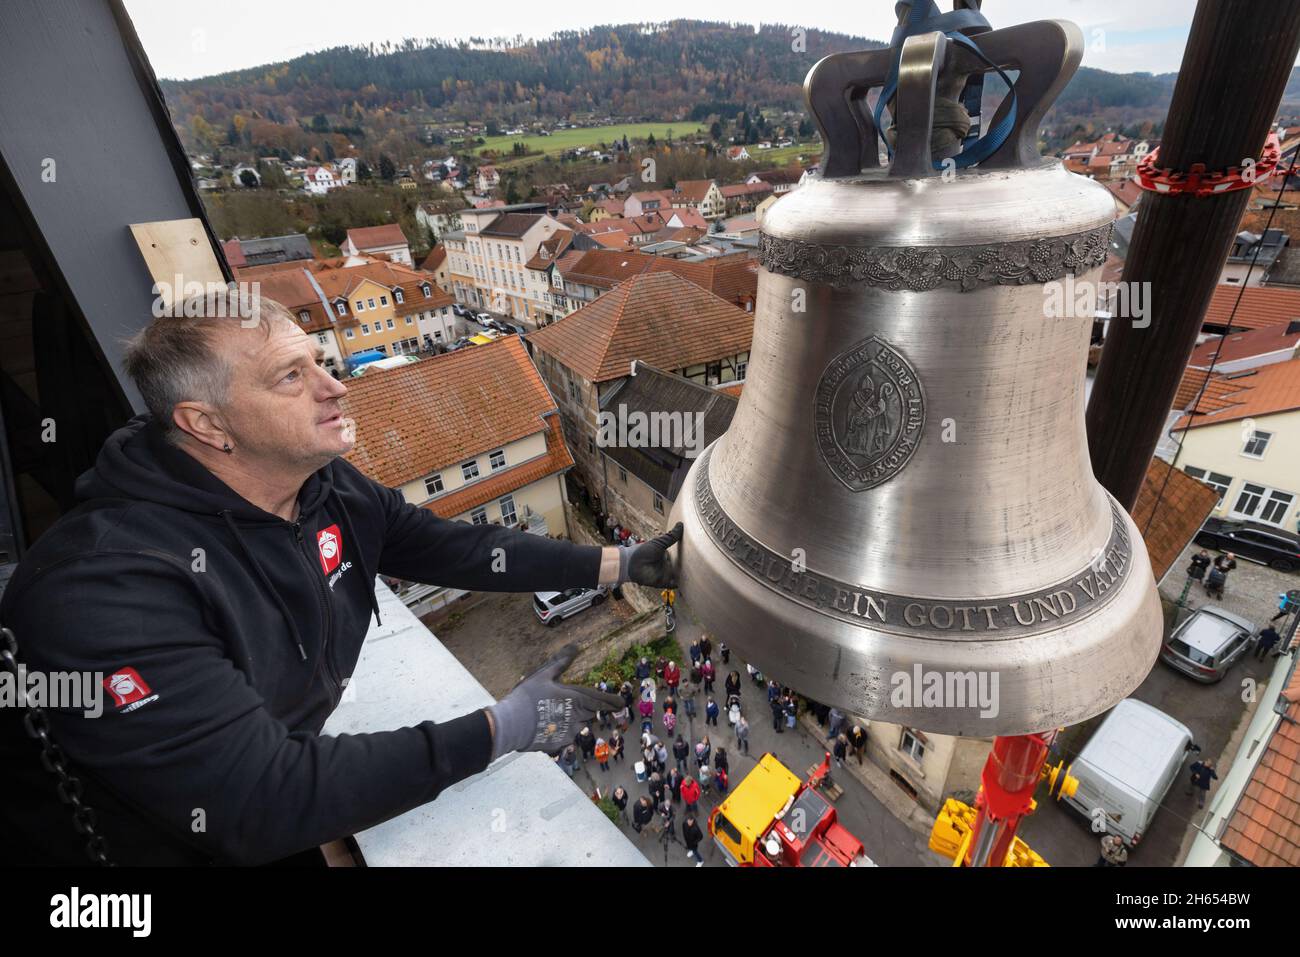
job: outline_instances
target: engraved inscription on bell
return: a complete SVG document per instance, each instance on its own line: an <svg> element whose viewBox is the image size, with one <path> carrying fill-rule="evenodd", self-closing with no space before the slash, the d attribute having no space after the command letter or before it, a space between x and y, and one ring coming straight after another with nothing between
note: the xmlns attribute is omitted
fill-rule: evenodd
<svg viewBox="0 0 1300 957"><path fill-rule="evenodd" d="M822 375L815 395L814 418L818 447L827 466L846 487L860 492L886 482L900 471L916 450L925 416L923 392L916 371L899 352L880 338L872 335L835 358Z"/></svg>

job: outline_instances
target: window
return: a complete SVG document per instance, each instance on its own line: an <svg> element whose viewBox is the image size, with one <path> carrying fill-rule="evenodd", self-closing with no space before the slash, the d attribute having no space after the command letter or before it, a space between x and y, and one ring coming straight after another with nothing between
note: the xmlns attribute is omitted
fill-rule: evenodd
<svg viewBox="0 0 1300 957"><path fill-rule="evenodd" d="M388 299L386 295L380 295L380 306L388 306Z"/></svg>
<svg viewBox="0 0 1300 957"><path fill-rule="evenodd" d="M299 311L298 317L301 323L306 323L310 321L310 314L307 310Z"/></svg>
<svg viewBox="0 0 1300 957"><path fill-rule="evenodd" d="M497 450L490 453L489 461L490 463L490 469L494 471L504 467L506 463L505 455L503 450Z"/></svg>
<svg viewBox="0 0 1300 957"><path fill-rule="evenodd" d="M1255 519L1273 525L1283 525L1294 501L1294 494L1248 482L1244 483L1231 512L1234 516Z"/></svg>
<svg viewBox="0 0 1300 957"><path fill-rule="evenodd" d="M404 294L401 288L394 290L394 299L397 304L402 304L404 301Z"/></svg>
<svg viewBox="0 0 1300 957"><path fill-rule="evenodd" d="M350 328L345 330L345 339L351 340L355 338L354 330Z"/></svg>
<svg viewBox="0 0 1300 957"><path fill-rule="evenodd" d="M317 334L318 341L323 345L328 343L328 333L321 332Z"/></svg>
<svg viewBox="0 0 1300 957"><path fill-rule="evenodd" d="M619 479L623 483L627 483L627 473L625 469L620 466L618 470Z"/></svg>
<svg viewBox="0 0 1300 957"><path fill-rule="evenodd" d="M394 321L391 317L386 320L386 329L390 330L394 329Z"/></svg>
<svg viewBox="0 0 1300 957"><path fill-rule="evenodd" d="M442 332L439 330L434 330L433 334L435 341L442 342Z"/></svg>
<svg viewBox="0 0 1300 957"><path fill-rule="evenodd" d="M424 480L427 494L431 496L441 493L444 489L443 481L440 472L428 477Z"/></svg>
<svg viewBox="0 0 1300 957"><path fill-rule="evenodd" d="M736 364L736 380L744 380L746 375L747 367L747 361L738 361Z"/></svg>
<svg viewBox="0 0 1300 957"><path fill-rule="evenodd" d="M587 440L588 450L589 454L594 454L595 451L594 440L589 436Z"/></svg>
<svg viewBox="0 0 1300 957"><path fill-rule="evenodd" d="M375 301L373 298L369 298L365 301L367 302L367 307L372 310L377 307L375 305Z"/></svg>
<svg viewBox="0 0 1300 957"><path fill-rule="evenodd" d="M1247 439L1242 450L1242 454L1254 458L1262 458L1273 433L1258 430L1254 430Z"/></svg>
<svg viewBox="0 0 1300 957"><path fill-rule="evenodd" d="M339 300L341 301L336 302L336 310L338 315L342 316L346 315L346 311L347 309L345 301Z"/></svg>
<svg viewBox="0 0 1300 957"><path fill-rule="evenodd" d="M502 517L502 522L505 526L510 527L516 525L518 520L515 507L512 496L508 495L499 500Z"/></svg>
<svg viewBox="0 0 1300 957"><path fill-rule="evenodd" d="M661 496L655 492L653 504L655 511L660 514L664 514L664 502Z"/></svg>
<svg viewBox="0 0 1300 957"><path fill-rule="evenodd" d="M421 287L420 287L424 297L427 298L430 296L430 288L428 284L421 284Z"/></svg>
<svg viewBox="0 0 1300 957"><path fill-rule="evenodd" d="M479 468L476 460L472 460L461 465L463 480L468 481L479 477Z"/></svg>
<svg viewBox="0 0 1300 957"><path fill-rule="evenodd" d="M1185 473L1199 480L1215 489L1218 494L1221 503L1232 482L1232 477L1219 473L1211 472L1191 466L1184 466Z"/></svg>
<svg viewBox="0 0 1300 957"><path fill-rule="evenodd" d="M370 331L369 324L363 323L361 325L362 335L369 335Z"/></svg>
<svg viewBox="0 0 1300 957"><path fill-rule="evenodd" d="M354 302L354 310L359 313L365 310L364 303L359 300Z"/></svg>
<svg viewBox="0 0 1300 957"><path fill-rule="evenodd" d="M471 511L471 522L475 525L487 525L488 521L485 507L478 507Z"/></svg>
<svg viewBox="0 0 1300 957"><path fill-rule="evenodd" d="M925 751L922 735L909 729L904 729L902 735L899 749L918 763L922 761Z"/></svg>

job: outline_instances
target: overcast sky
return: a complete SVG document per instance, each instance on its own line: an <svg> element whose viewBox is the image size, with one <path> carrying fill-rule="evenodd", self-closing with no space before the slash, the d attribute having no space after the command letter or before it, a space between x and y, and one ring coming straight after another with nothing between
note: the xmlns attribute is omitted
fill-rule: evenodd
<svg viewBox="0 0 1300 957"><path fill-rule="evenodd" d="M789 23L799 10L787 0L746 0L722 9L693 0L663 0L625 4L507 0L446 4L420 0L387 0L372 7L336 0L292 4L281 0L226 0L201 4L172 0L124 0L158 77L187 79L289 59L297 55L334 46L430 37L451 40L487 35L545 37L557 31L588 28L600 24L664 21L683 18L722 19L743 15L742 23ZM1170 72L1178 70L1195 2L1186 0L985 0L983 11L995 28L1034 19L1055 18L1072 20L1082 26L1088 46L1082 64L1117 72ZM854 3L827 2L805 21L791 24L887 41L895 22L893 0L860 0ZM950 9L950 0L940 0L940 9Z"/></svg>

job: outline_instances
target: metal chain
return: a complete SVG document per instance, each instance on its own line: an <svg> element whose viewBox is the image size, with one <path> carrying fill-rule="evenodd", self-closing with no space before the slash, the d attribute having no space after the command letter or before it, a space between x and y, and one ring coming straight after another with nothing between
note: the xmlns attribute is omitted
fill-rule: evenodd
<svg viewBox="0 0 1300 957"><path fill-rule="evenodd" d="M48 719L43 708L28 702L22 721L27 734L41 745L40 761L43 767L58 778L57 791L61 801L72 808L73 827L86 838L85 850L91 861L101 866L114 866L108 856L108 843L96 830L97 817L95 811L81 800L85 786L67 767L67 754L52 739ZM19 679L17 659L18 647L15 635L8 627L0 627L3 643L0 647L0 666Z"/></svg>

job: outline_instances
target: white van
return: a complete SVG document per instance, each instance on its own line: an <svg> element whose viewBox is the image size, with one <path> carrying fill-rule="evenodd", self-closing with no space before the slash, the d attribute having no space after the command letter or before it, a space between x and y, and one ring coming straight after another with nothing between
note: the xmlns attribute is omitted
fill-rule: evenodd
<svg viewBox="0 0 1300 957"><path fill-rule="evenodd" d="M1063 800L1091 821L1096 819L1096 808L1104 812L1107 831L1120 836L1128 846L1135 847L1140 841L1170 787L1183 771L1184 761L1193 744L1192 733L1186 726L1151 706L1131 697L1120 702L1105 719L1074 762L1071 771L1079 783L1075 795Z"/></svg>

